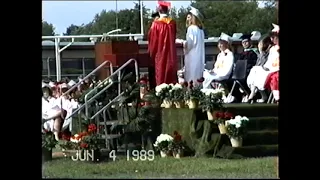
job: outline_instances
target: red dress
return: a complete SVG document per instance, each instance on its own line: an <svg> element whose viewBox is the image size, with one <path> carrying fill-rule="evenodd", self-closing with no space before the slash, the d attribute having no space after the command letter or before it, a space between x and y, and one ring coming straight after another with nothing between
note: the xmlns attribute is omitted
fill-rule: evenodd
<svg viewBox="0 0 320 180"><path fill-rule="evenodd" d="M168 84L177 82L177 78L176 74L177 70L177 55L175 42L176 36L176 22L168 17L163 17L153 21L152 25L149 31L148 38L148 50L150 54L152 63L154 63L155 67L155 75L156 85L159 85L163 83L167 83Z"/></svg>

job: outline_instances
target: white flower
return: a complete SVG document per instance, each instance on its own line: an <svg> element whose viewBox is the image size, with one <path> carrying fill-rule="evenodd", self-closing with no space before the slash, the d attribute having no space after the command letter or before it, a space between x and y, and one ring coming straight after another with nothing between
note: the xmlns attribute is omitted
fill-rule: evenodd
<svg viewBox="0 0 320 180"><path fill-rule="evenodd" d="M77 137L80 135L76 134L74 136L70 138L70 141L76 143L80 142L80 138L78 141Z"/></svg>
<svg viewBox="0 0 320 180"><path fill-rule="evenodd" d="M181 84L177 83L173 86L173 89L182 89L183 88Z"/></svg>
<svg viewBox="0 0 320 180"><path fill-rule="evenodd" d="M162 141L167 141L172 142L173 141L173 137L167 134L160 134L157 138L155 143L154 146L157 147L159 143L164 142Z"/></svg>
<svg viewBox="0 0 320 180"><path fill-rule="evenodd" d="M221 93L223 96L224 92L224 91L220 89L201 89L201 90L206 96L215 95Z"/></svg>
<svg viewBox="0 0 320 180"><path fill-rule="evenodd" d="M155 90L156 92L160 92L165 88L169 88L170 86L168 84L164 83L163 84L159 84L161 85L156 86Z"/></svg>

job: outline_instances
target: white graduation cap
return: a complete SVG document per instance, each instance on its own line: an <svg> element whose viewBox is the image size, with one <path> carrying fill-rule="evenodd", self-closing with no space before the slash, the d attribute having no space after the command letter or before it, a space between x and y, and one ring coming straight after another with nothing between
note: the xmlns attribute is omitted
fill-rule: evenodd
<svg viewBox="0 0 320 180"><path fill-rule="evenodd" d="M232 41L230 36L222 32L220 36L219 40L223 40L229 43L233 42Z"/></svg>
<svg viewBox="0 0 320 180"><path fill-rule="evenodd" d="M71 87L75 85L77 83L73 80L70 80L68 84L69 87Z"/></svg>
<svg viewBox="0 0 320 180"><path fill-rule="evenodd" d="M280 29L279 25L274 24L273 22L272 25L273 27L272 32L276 32L279 33Z"/></svg>
<svg viewBox="0 0 320 180"><path fill-rule="evenodd" d="M64 83L60 85L61 89L64 88L68 88L68 85L65 83Z"/></svg>
<svg viewBox="0 0 320 180"><path fill-rule="evenodd" d="M52 87L56 87L55 86L54 82L50 81L52 82L49 82L49 85L52 89Z"/></svg>
<svg viewBox="0 0 320 180"><path fill-rule="evenodd" d="M241 36L243 36L243 33L234 33L232 36L232 38L236 39L240 39Z"/></svg>
<svg viewBox="0 0 320 180"><path fill-rule="evenodd" d="M190 5L191 9L189 12L195 16L202 22L204 18L202 14L201 14L199 10L191 6Z"/></svg>
<svg viewBox="0 0 320 180"><path fill-rule="evenodd" d="M259 40L261 37L261 33L258 31L254 31L251 33L252 37L251 35L251 40Z"/></svg>
<svg viewBox="0 0 320 180"><path fill-rule="evenodd" d="M51 88L49 85L43 82L42 83L42 88L46 87Z"/></svg>

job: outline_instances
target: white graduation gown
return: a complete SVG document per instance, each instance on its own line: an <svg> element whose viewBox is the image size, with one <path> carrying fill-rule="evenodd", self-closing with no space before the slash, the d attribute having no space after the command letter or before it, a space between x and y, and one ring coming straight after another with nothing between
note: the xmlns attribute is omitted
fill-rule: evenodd
<svg viewBox="0 0 320 180"><path fill-rule="evenodd" d="M205 61L205 51L204 34L203 30L199 29L199 27L195 25L192 25L188 27L186 36L186 40L185 59L184 58L185 65L184 81L189 82L192 80L195 83L197 83L197 80L201 78L203 74Z"/></svg>
<svg viewBox="0 0 320 180"><path fill-rule="evenodd" d="M211 86L211 82L214 80L220 81L224 80L229 79L230 76L232 72L234 63L234 56L232 52L228 49L227 49L223 52L221 52L218 54L216 62L215 61L213 72L210 72L207 70L204 71L203 74L204 79L203 86L204 89L208 89L212 88Z"/></svg>
<svg viewBox="0 0 320 180"><path fill-rule="evenodd" d="M254 66L251 70L248 76L247 81L248 86L251 88L251 86L255 86L256 87L260 90L264 90L265 83L267 79L267 77L270 73L275 72L279 70L279 59L278 46L273 46L269 51L269 55L267 61L263 67L264 67L270 70L268 71L265 70L261 67L263 66Z"/></svg>
<svg viewBox="0 0 320 180"><path fill-rule="evenodd" d="M56 115L60 110L60 108L58 104L56 99L54 98L49 98L49 101L48 101L43 98L42 99L42 117L45 118L52 117ZM43 126L44 128L50 131L53 131L54 120L52 119L47 121L43 124Z"/></svg>

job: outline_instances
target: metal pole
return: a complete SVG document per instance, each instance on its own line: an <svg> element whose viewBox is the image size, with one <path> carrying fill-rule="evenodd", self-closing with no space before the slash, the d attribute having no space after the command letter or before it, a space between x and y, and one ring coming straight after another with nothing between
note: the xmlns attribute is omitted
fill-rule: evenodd
<svg viewBox="0 0 320 180"><path fill-rule="evenodd" d="M116 3L116 20L115 18L116 24L116 29L120 29L118 27L118 1L117 0L115 1ZM118 41L118 36L117 39ZM117 33L118 35L118 32Z"/></svg>
<svg viewBox="0 0 320 180"><path fill-rule="evenodd" d="M82 60L82 66L83 76L85 76L85 57L83 57Z"/></svg>
<svg viewBox="0 0 320 180"><path fill-rule="evenodd" d="M47 60L47 70L48 78L49 80L51 75L50 72L50 57L48 57Z"/></svg>
<svg viewBox="0 0 320 180"><path fill-rule="evenodd" d="M55 38L55 49L56 65L56 80L59 81L61 80L60 67L60 54L59 49L60 51L59 42L59 38Z"/></svg>
<svg viewBox="0 0 320 180"><path fill-rule="evenodd" d="M144 23L143 18L143 4L142 0L139 0L140 12L140 22L141 34L144 34L144 24L143 21Z"/></svg>
<svg viewBox="0 0 320 180"><path fill-rule="evenodd" d="M127 37L134 36L138 37L140 36L144 36L144 34L107 34L105 35L78 35L62 36L42 36L42 39L50 39L59 38L63 39L72 38L95 38L93 37L99 38L103 38L104 36L111 37Z"/></svg>

